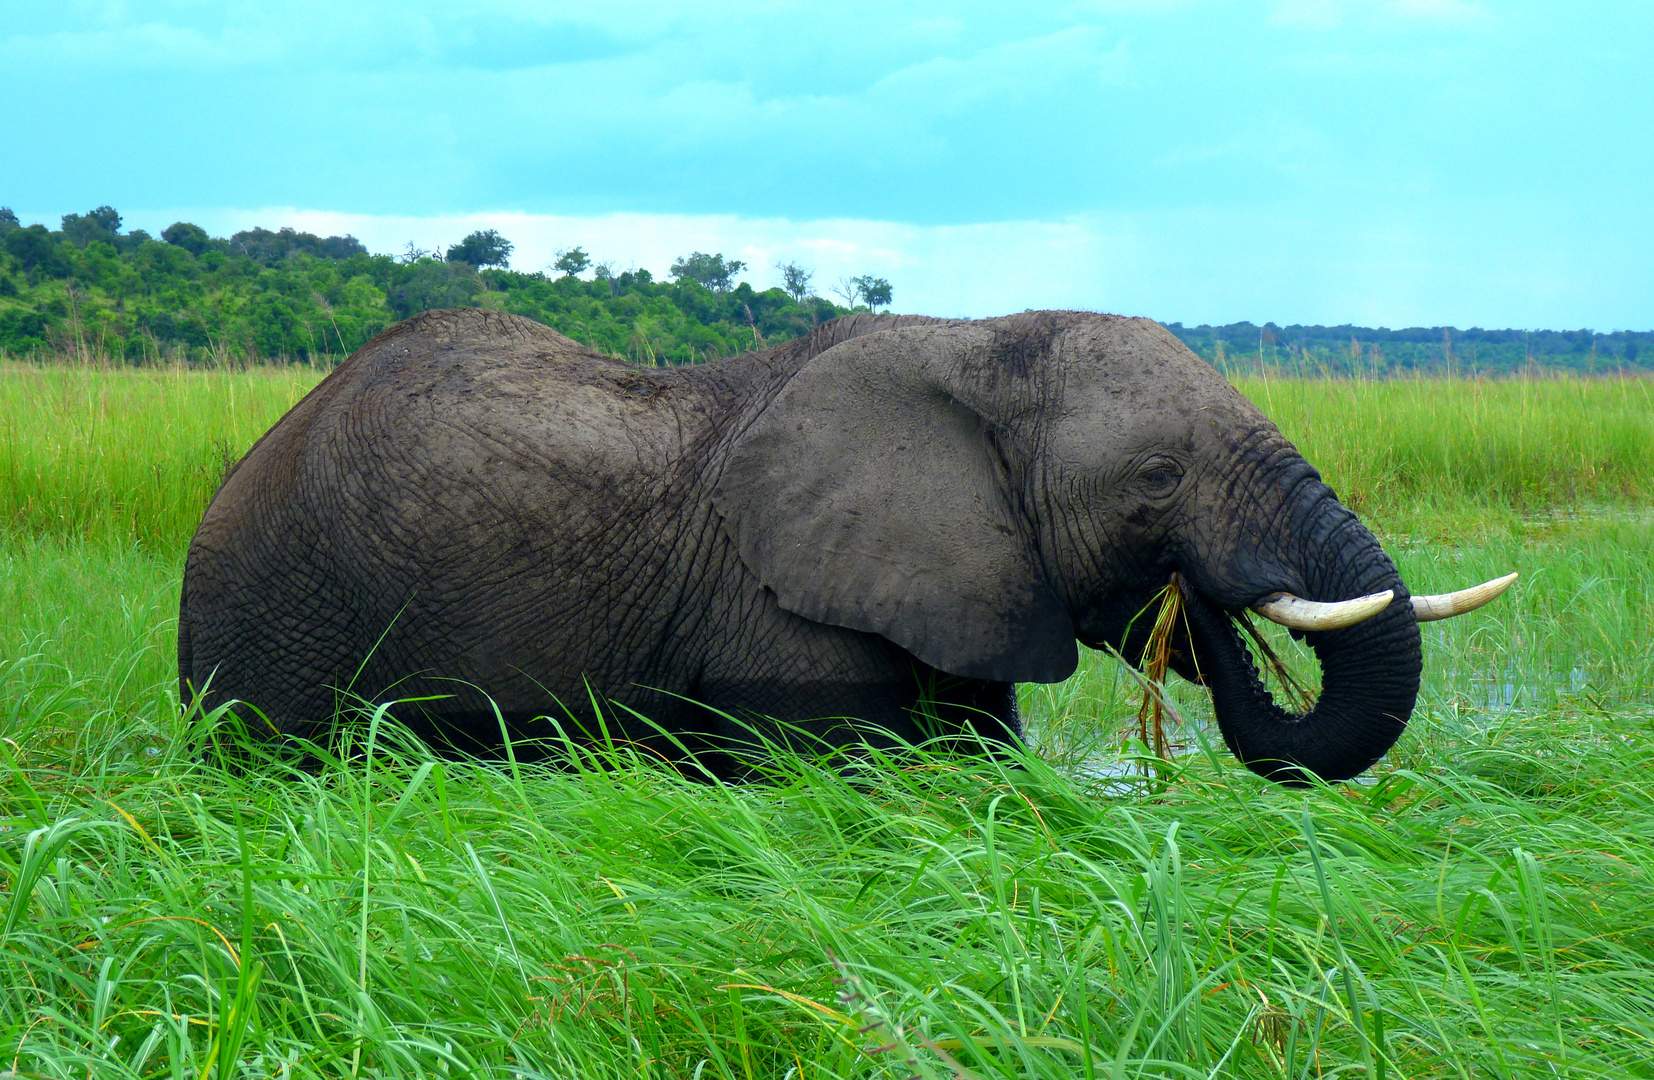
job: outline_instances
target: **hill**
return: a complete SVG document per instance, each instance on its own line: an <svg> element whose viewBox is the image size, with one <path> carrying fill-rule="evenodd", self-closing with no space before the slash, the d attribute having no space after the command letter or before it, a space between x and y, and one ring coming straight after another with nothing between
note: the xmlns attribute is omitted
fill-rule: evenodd
<svg viewBox="0 0 1654 1080"><path fill-rule="evenodd" d="M551 273L507 270L510 243L491 231L473 234L443 253L370 254L356 238L257 228L216 239L192 223L175 223L158 240L140 229L122 233L119 213L107 206L63 217L59 230L23 223L0 207L0 356L94 358L132 363L257 361L336 362L393 322L430 308L478 305L525 315L607 354L658 364L694 363L802 335L818 323L853 310L809 293L807 272L789 266L790 291L733 281L742 263L696 252L674 263L670 281L642 269L616 273L576 248L565 253ZM1654 372L1654 333L1423 327L1402 329L1241 323L1189 327L1173 322L1167 328L1225 373L1389 377L1419 374L1503 374L1556 370L1593 374ZM864 276L860 298L881 307L890 305L889 282Z"/></svg>
<svg viewBox="0 0 1654 1080"><path fill-rule="evenodd" d="M697 253L674 281L657 281L647 269L611 274L602 266L590 281L572 274L523 273L464 261L460 244L447 253L370 254L354 237L321 237L289 229L254 229L215 239L188 222L172 225L159 241L140 229L122 234L118 212L105 206L86 215L67 215L60 230L19 223L9 210L0 209L0 354L16 357L73 356L144 364L175 361L337 361L395 322L432 307L485 306L534 318L601 352L659 364L691 363L794 337L850 310L816 296L729 282L731 263ZM711 264L710 287L695 279ZM480 257L505 259L497 250Z"/></svg>
<svg viewBox="0 0 1654 1080"><path fill-rule="evenodd" d="M1168 324L1168 328L1195 352L1228 374L1277 373L1298 376L1358 376L1379 378L1414 375L1504 375L1548 370L1590 374L1654 372L1654 332L1572 330L1460 329L1454 327L1372 328L1342 325L1332 327L1242 322L1223 326Z"/></svg>

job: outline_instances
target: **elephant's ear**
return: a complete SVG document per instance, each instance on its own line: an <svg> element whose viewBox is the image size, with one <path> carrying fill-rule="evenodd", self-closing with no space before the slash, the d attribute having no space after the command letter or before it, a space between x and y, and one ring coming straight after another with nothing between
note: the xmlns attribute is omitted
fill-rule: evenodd
<svg viewBox="0 0 1654 1080"><path fill-rule="evenodd" d="M878 333L836 345L810 360L729 447L712 497L743 562L788 610L808 619L882 635L942 672L994 681L1058 681L1071 675L1078 661L1072 622L1038 568L1028 533L1012 505L1009 485L987 421L960 400L960 360L982 334L967 327L927 327Z"/></svg>

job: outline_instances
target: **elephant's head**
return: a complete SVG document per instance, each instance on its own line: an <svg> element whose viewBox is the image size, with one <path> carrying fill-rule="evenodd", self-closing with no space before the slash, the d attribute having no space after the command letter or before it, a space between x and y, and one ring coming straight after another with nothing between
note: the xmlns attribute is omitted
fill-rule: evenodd
<svg viewBox="0 0 1654 1080"><path fill-rule="evenodd" d="M1076 642L1124 646L1133 621L1175 572L1186 583L1189 642L1176 669L1211 686L1219 728L1238 759L1279 782L1349 779L1376 763L1399 737L1413 709L1422 670L1418 621L1467 602L1464 597L1412 598L1378 542L1262 413L1162 327L1148 320L1056 311L975 322L879 323L812 356L729 445L714 497L744 561L786 608L804 617L883 635L938 669L967 677L1009 682L1062 680L1077 667ZM1232 618L1253 607L1304 632L1323 669L1323 691L1314 710L1289 717L1262 687Z"/></svg>

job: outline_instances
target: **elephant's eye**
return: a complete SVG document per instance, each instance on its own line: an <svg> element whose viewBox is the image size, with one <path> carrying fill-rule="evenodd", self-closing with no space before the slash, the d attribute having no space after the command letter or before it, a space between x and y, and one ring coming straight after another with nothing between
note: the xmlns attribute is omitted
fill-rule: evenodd
<svg viewBox="0 0 1654 1080"><path fill-rule="evenodd" d="M1141 482L1152 496L1163 497L1170 494L1177 486L1183 475L1183 470L1177 462L1169 459L1155 459L1145 464L1139 474Z"/></svg>

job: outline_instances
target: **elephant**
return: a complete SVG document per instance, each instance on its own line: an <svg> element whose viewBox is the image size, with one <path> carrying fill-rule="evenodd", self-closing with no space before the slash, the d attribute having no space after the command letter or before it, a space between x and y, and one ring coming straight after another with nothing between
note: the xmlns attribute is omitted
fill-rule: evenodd
<svg viewBox="0 0 1654 1080"><path fill-rule="evenodd" d="M966 321L861 312L762 351L664 370L600 355L539 323L493 310L427 311L366 343L277 422L227 474L188 547L177 636L181 700L233 708L262 737L330 738L349 702L398 702L390 711L434 746L468 755L609 739L725 779L742 776L755 743L885 748L948 738L994 750L1022 739L1015 683L1061 681L1076 670L1079 646L1127 648L1144 609L1175 574L1184 589L1186 622L1174 641L1173 670L1210 688L1218 729L1238 761L1285 785L1351 779L1379 761L1405 729L1422 671L1420 622L1487 602L1499 583L1438 597L1411 597L1382 547L1274 425L1210 366L1152 320L1063 310ZM1305 636L1324 670L1320 700L1301 717L1282 711L1261 683L1235 622L1254 608Z"/></svg>

